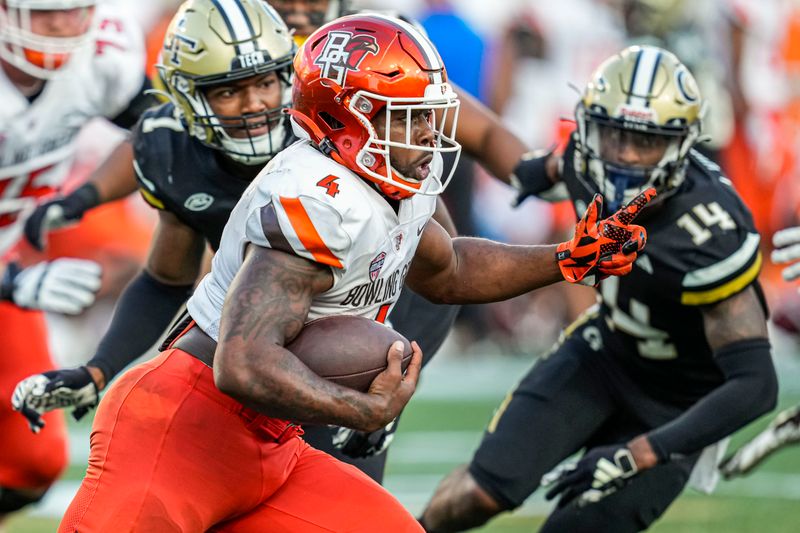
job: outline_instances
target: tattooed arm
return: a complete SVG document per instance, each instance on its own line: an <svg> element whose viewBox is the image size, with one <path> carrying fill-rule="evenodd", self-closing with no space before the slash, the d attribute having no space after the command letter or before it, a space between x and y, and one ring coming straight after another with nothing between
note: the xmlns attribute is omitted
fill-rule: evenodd
<svg viewBox="0 0 800 533"><path fill-rule="evenodd" d="M329 268L283 252L250 245L243 264L232 283L223 308L218 346L215 354L214 369L215 382L220 390L259 412L275 417L312 423L334 424L365 431L376 431L397 416L414 392L421 359L418 346L405 377L400 369L401 351L389 350L389 368L376 378L368 393L361 393L338 385L319 377L283 346L293 339L304 326L313 297L332 287L333 278Z"/></svg>

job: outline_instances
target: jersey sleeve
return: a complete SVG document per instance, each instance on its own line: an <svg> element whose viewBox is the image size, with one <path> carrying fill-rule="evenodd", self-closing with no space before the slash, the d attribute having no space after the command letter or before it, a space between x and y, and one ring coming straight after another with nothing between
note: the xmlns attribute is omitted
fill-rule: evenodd
<svg viewBox="0 0 800 533"><path fill-rule="evenodd" d="M348 265L348 252L351 248L352 239L343 227L341 214L332 205L311 196L299 196L295 197L275 195L266 204L253 211L247 221L246 237L248 241L261 246L283 251L319 263L338 269L345 270Z"/></svg>
<svg viewBox="0 0 800 533"><path fill-rule="evenodd" d="M147 111L134 128L131 135L134 152L134 168L140 194L147 203L158 210L169 210L166 201L166 196L163 192L161 182L166 169L170 168L171 162L170 140L167 131L182 131L182 126L178 120L171 115L171 105L167 104L158 108Z"/></svg>
<svg viewBox="0 0 800 533"><path fill-rule="evenodd" d="M146 57L142 30L124 6L110 5L98 7L94 47L94 69L100 82L104 84L99 108L102 115L112 119L122 113L142 88L145 77L145 63Z"/></svg>
<svg viewBox="0 0 800 533"><path fill-rule="evenodd" d="M709 246L719 246L712 263L702 266L698 265L683 276L681 291L681 303L685 305L707 305L719 302L743 290L757 279L762 265L762 257L759 249L760 235L756 232L744 232L738 241L732 242L728 239L717 239L717 241L730 241L726 242L709 243Z"/></svg>

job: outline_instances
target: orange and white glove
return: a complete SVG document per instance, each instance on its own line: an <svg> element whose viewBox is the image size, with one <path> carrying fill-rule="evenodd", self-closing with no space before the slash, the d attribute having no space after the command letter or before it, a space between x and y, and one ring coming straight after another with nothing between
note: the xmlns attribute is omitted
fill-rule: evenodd
<svg viewBox="0 0 800 533"><path fill-rule="evenodd" d="M562 274L568 282L594 286L610 275L620 276L630 273L638 252L645 247L647 236L646 230L641 226L632 223L642 210L656 195L655 189L649 188L641 193L611 216L598 222L598 218L602 210L603 200L601 195L596 194L583 216L577 225L572 239L557 246L556 257Z"/></svg>

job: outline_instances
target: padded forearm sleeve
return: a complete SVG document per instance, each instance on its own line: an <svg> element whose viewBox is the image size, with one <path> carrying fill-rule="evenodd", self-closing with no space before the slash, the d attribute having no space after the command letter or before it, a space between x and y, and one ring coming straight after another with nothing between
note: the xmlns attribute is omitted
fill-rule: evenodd
<svg viewBox="0 0 800 533"><path fill-rule="evenodd" d="M770 344L767 339L759 338L735 342L719 349L713 356L725 377L725 382L703 398L676 419L650 432L647 436L660 461L666 461L674 456L691 454L726 437L756 418L774 408L776 404L778 384L770 353Z"/></svg>
<svg viewBox="0 0 800 533"><path fill-rule="evenodd" d="M100 342L96 354L87 364L98 368L102 371L107 382L126 366L142 355L157 342L168 327L176 313L191 294L193 285L173 286L159 282L143 270L126 288L119 300L109 329Z"/></svg>

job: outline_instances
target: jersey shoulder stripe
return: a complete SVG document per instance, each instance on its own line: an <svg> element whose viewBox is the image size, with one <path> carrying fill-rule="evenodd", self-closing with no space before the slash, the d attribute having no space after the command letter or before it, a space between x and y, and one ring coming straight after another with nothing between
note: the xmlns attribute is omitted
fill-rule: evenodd
<svg viewBox="0 0 800 533"><path fill-rule="evenodd" d="M288 253L295 254L291 245L284 235L279 225L278 218L274 204L270 202L260 210L261 224L265 236L271 248Z"/></svg>
<svg viewBox="0 0 800 533"><path fill-rule="evenodd" d="M165 205L163 201L156 196L156 188L155 184L144 176L140 167L136 160L134 159L133 164L137 180L139 184L139 191L144 200L150 205L155 208L161 210L165 209Z"/></svg>
<svg viewBox="0 0 800 533"><path fill-rule="evenodd" d="M158 129L163 128L178 132L183 132L184 128L182 122L173 116L168 116L152 117L144 116L141 127L141 132L144 134L150 133Z"/></svg>
<svg viewBox="0 0 800 533"><path fill-rule="evenodd" d="M280 202L287 215L293 229L301 243L317 262L338 268L344 268L341 262L325 244L310 217L299 198L278 197Z"/></svg>
<svg viewBox="0 0 800 533"><path fill-rule="evenodd" d="M762 266L762 258L759 248L760 236L756 233L750 233L736 252L722 261L688 273L684 276L682 284L684 290L681 295L681 302L685 305L708 305L723 300L740 291L756 280Z"/></svg>

